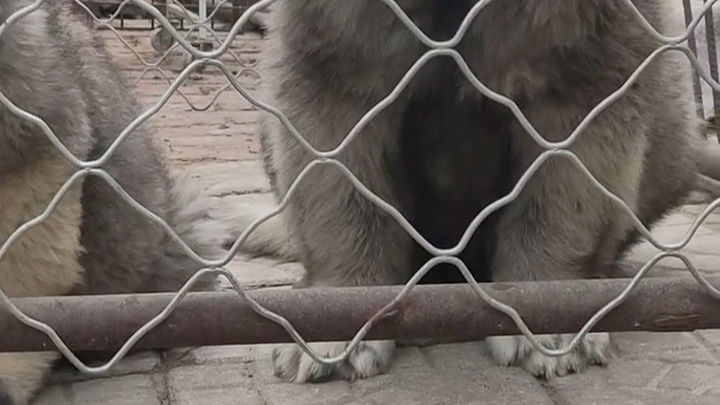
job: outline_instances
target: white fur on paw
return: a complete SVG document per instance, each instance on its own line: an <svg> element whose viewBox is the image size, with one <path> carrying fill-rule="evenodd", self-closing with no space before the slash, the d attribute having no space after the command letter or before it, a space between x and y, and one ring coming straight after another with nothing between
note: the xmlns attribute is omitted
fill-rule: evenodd
<svg viewBox="0 0 720 405"><path fill-rule="evenodd" d="M45 377L51 368L54 361L60 357L60 354L55 352L36 352L34 353L4 353L0 354L0 405L27 405L38 390L43 385Z"/></svg>
<svg viewBox="0 0 720 405"><path fill-rule="evenodd" d="M571 373L579 373L591 365L607 365L612 355L610 336L606 333L591 333L578 342L577 346L566 355L559 357L546 356L534 347L530 341L523 336L507 336L487 337L486 344L492 357L499 363L506 366L519 366L536 376L550 379L556 375L561 376ZM572 339L573 335L541 335L536 338L544 346L550 349L559 349L567 346Z"/></svg>
<svg viewBox="0 0 720 405"><path fill-rule="evenodd" d="M385 371L390 364L395 347L395 341L369 341L360 343L354 351L344 360L334 364L323 364L315 361L296 344L284 345L273 350L272 356L274 375L284 380L297 383L316 382L337 378L348 380L367 378L377 375ZM319 342L308 344L320 357L335 357L341 354L347 346L348 342Z"/></svg>

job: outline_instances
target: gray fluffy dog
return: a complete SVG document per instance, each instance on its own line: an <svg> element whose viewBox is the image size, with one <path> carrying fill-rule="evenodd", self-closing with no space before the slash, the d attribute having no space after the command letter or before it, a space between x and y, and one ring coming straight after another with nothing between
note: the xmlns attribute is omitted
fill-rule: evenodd
<svg viewBox="0 0 720 405"><path fill-rule="evenodd" d="M175 291L201 266L181 249L161 227L130 206L103 179L88 177L70 189L48 220L31 229L12 245L0 262L0 287L11 297ZM82 160L98 159L124 128L142 112L124 77L75 5L66 1L46 1L40 8L10 25L0 38L0 90L12 103L44 120L69 150ZM209 212L223 207L203 193L202 185L192 182L188 176L172 174L162 154L143 125L126 139L103 167L136 201L168 222L186 243L204 258L219 258L224 254L222 244L233 237L223 221L210 217ZM75 169L49 141L39 127L14 115L4 106L0 106L0 245L22 224L43 212L52 198ZM58 353L0 353L0 405L25 405L40 388ZM0 0L0 21L4 21L17 10L32 3L28 0ZM197 289L214 289L216 279L206 278Z"/></svg>
<svg viewBox="0 0 720 405"><path fill-rule="evenodd" d="M437 58L425 65L390 107L376 116L337 158L372 191L397 208L428 241L443 249L455 246L473 217L489 204L506 195L542 150L507 108L481 95L450 58ZM539 133L553 142L565 139L597 104L623 85L644 59L662 44L645 31L622 0L502 0L489 3L474 20L457 48L475 75L489 88L514 100ZM267 50L261 59L267 94L263 100L280 109L315 149L335 149L364 114L389 94L426 48L381 0L291 0L276 2L270 17ZM617 264L640 238L629 215L597 189L581 171L565 158L551 158L534 174L517 199L484 220L460 256L479 281L521 281L603 277L616 274ZM645 225L650 227L676 207L696 184L702 125L694 110L689 62L675 51L656 58L629 89L590 123L571 148L600 183L627 203ZM430 257L395 220L361 195L339 170L329 165L314 168L298 185L284 214L261 226L245 250L300 259L308 271L299 288L402 284ZM493 337L486 341L491 356L501 364L520 366L537 376L550 377L581 371L591 364L606 364L613 354L608 334L590 334L569 354L561 358L543 356L523 337ZM282 346L272 355L276 375L288 381L311 382L332 378L366 378L387 370L396 344L391 341L372 341L361 344L346 361L333 366L316 363L295 345ZM265 114L261 133L266 171L277 195L282 196L312 158L275 117ZM402 9L433 40L451 39L475 1L396 0ZM679 0L635 0L637 8L662 33L674 30ZM434 268L425 282L461 282L456 269ZM347 343L313 343L320 355L338 355ZM570 336L540 336L540 340L551 349L568 344Z"/></svg>

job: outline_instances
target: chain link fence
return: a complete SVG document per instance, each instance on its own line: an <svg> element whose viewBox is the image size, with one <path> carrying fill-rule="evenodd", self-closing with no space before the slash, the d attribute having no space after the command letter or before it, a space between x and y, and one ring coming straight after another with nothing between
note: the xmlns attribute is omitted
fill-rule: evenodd
<svg viewBox="0 0 720 405"><path fill-rule="evenodd" d="M140 69L131 84L136 85L149 75L163 79L169 85L195 58L186 46L203 51L208 51L218 47L225 41L233 24L254 1L248 0L239 0L216 2L212 0L200 2L196 0L153 0L152 5L165 16L172 27L161 26L153 15L128 0L118 1L87 0L77 2L83 10L89 21L99 31L111 31L114 36L134 57ZM253 31L264 33L264 24L256 17L249 18L247 23L229 39L230 47L214 57L230 68L236 79L246 75L259 76L254 67L256 60L251 58L242 58L232 46L235 36L245 31ZM229 83L213 93L209 101L200 105L194 103L182 89L185 84L183 80L175 92L182 97L193 111L206 111L211 108L221 94L232 87ZM140 54L137 49L121 32L142 32L153 31L149 37L153 53ZM205 64L199 64L187 72L189 76L204 73ZM210 10L202 20L197 13L201 2ZM148 35L136 35L131 37L132 41L147 40ZM186 41L184 46L175 39L178 34ZM127 67L135 64L131 61L122 60ZM209 8L211 4L216 4L215 8Z"/></svg>
<svg viewBox="0 0 720 405"><path fill-rule="evenodd" d="M85 162L73 156L41 119L14 106L6 95L0 95L2 106L31 123L42 127L48 138L77 169L59 191L44 213L19 227L0 247L0 260L25 231L47 219L69 188L87 176L98 176L111 185L126 202L149 217L181 243L185 252L206 267L194 275L178 293L161 299L139 296L134 299L147 303L144 314L154 318L136 329L108 363L93 368L80 361L54 328L27 315L20 307L38 315L38 310L53 311L43 298L11 300L0 288L0 303L21 323L43 333L76 368L85 373L102 373L117 364L131 348L157 328L177 310L186 315L214 306L218 312L235 305L233 312L249 316L249 311L268 322L257 327L275 327L273 336L258 334L244 341L295 341L315 361L326 364L342 361L367 336L375 337L370 331L384 319L391 319L412 293L420 279L437 264L448 263L458 268L469 285L473 299L480 299L487 311L477 311L478 317L490 317L492 311L504 314L503 327L483 326L482 334L522 332L540 352L551 357L568 353L612 311L639 292L641 297L657 299L650 289L641 287L640 282L658 262L668 257L680 258L697 284L678 284L678 291L700 298L694 310L708 314L720 307L718 283L705 277L682 252L702 223L720 203L719 198L706 207L680 241L664 244L654 238L625 202L605 188L589 171L580 159L567 149L599 113L624 94L650 62L666 51L683 52L696 68L697 112L714 124L715 120L706 113L720 111L718 75L712 7L717 0L704 2L702 8L693 10L689 1L685 0L688 32L678 37L666 37L656 31L629 0L625 1L628 12L633 14L641 26L665 44L652 53L624 83L592 110L565 141L549 142L531 125L515 102L491 90L475 77L455 47L468 29L471 21L490 1L480 1L473 7L452 39L440 42L427 37L393 0L366 0L383 2L412 33L430 49L412 67L389 95L364 116L336 149L322 152L313 148L278 109L259 100L240 85L238 75L251 67L230 51L232 41L247 25L254 14L271 5L276 0L264 0L252 3L221 1L209 13L202 7L211 1L186 2L126 0L122 2L100 2L75 0L101 30L140 29L140 21L144 21L144 29L156 30L156 36L169 35L154 46L161 56L153 63L135 53L142 66L141 77L151 71L159 72L170 84L157 105L144 113L128 126L100 159ZM226 257L214 261L201 257L179 238L170 226L131 198L101 166L136 127L153 116L196 70L204 66L211 66L225 76L229 82L220 92L232 89L248 100L254 107L276 117L305 149L317 158L303 170L275 210L259 219L236 240ZM468 227L461 241L452 249L440 249L426 241L399 211L365 187L336 157L378 113L392 103L420 68L431 59L440 56L451 57L479 92L509 108L531 137L545 150L520 179L511 192L482 211ZM287 318L298 320L301 315L283 316L277 304L284 297L295 297L291 307L313 312L311 303L343 301L341 297L350 297L347 305L338 307L345 311L364 300L361 295L341 290L325 292L302 305L312 292L279 292L264 296L246 293L236 278L224 268L235 256L248 236L263 222L282 211L302 178L317 165L333 165L345 175L362 195L396 220L422 247L435 256L419 269L405 287L369 289L361 294L377 294L349 322L353 325L363 323L349 346L338 356L326 359L313 351L299 331ZM529 287L511 300L528 311L532 297L573 286L572 291L584 291L584 296L592 303L606 302L599 311L590 305L577 310L585 314L592 314L567 346L553 350L541 345L530 327L539 325L522 318L518 310L504 302L502 293L477 283L463 262L455 257L464 248L473 232L488 215L515 199L541 165L550 158L568 158L595 187L632 217L636 227L660 253L642 267L631 280L600 282L537 283L543 287ZM186 298L195 282L208 273L226 277L241 299L243 304L224 298L209 302L195 296ZM65 301L70 309L90 305L97 308L119 305L121 298L105 297L84 297ZM186 56L179 74L172 80L160 66L178 47ZM706 33L709 67L702 66L694 54L702 47L696 37L688 34L703 21ZM40 0L0 24L0 37L9 25L35 11L44 1ZM715 327L716 314L692 324L674 325L675 329L698 327ZM39 350L48 348L35 337L10 350ZM576 322L569 325L544 325L542 333L561 332L581 325ZM711 90L712 108L707 108L701 81ZM243 68L238 72L231 71L222 58L230 58ZM194 111L206 111L215 99L199 107L183 96ZM633 329L628 318L623 326L604 326L605 330ZM208 343L227 343L242 341L231 336ZM437 290L455 294L464 294L450 285ZM426 318L418 317L411 322L418 328ZM201 344L203 337L182 342ZM278 338L279 331L290 337L285 340ZM350 333L346 331L334 338L348 337ZM119 33L117 38L132 50ZM311 340L324 339L316 333ZM221 23L229 24L222 33ZM688 47L679 44L688 39ZM592 299L592 291L600 292ZM219 23L220 16L228 17Z"/></svg>

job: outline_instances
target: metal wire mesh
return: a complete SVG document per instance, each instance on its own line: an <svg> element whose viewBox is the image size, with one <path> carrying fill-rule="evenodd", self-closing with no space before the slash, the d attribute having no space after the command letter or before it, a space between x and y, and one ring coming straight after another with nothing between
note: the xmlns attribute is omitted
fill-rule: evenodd
<svg viewBox="0 0 720 405"><path fill-rule="evenodd" d="M668 51L684 52L702 79L716 92L720 92L720 86L700 64L691 50L681 45L717 0L707 1L699 14L693 17L685 34L677 37L663 36L645 19L630 0L624 0L628 10L647 31L665 44L649 55L624 84L596 106L564 141L549 142L534 128L514 101L489 89L471 71L468 65L454 48L466 33L472 20L491 0L480 0L470 11L453 37L445 41L434 41L417 27L394 0L380 0L392 10L398 18L429 50L410 68L391 93L362 117L337 148L327 151L318 151L309 144L281 111L256 99L239 84L235 75L217 58L228 51L232 40L253 13L271 4L276 0L262 0L247 9L229 31L216 49L205 51L196 49L173 25L159 9L142 0L124 0L116 13L130 2L156 19L194 59L182 71L155 105L140 115L125 128L100 158L90 161L83 161L73 156L41 118L19 108L1 92L0 101L10 112L41 128L52 143L77 169L61 188L43 213L19 227L0 247L0 260L23 233L47 219L71 186L87 176L96 176L107 182L123 200L161 226L183 247L184 251L205 267L188 280L163 311L135 332L106 364L96 367L89 366L80 361L51 327L21 313L0 287L0 303L23 323L48 335L63 355L83 373L101 373L116 365L145 334L164 320L200 278L209 273L225 277L240 296L247 300L258 314L281 325L313 360L327 365L344 360L366 335L374 321L387 314L404 299L423 276L437 264L448 263L456 266L480 299L510 317L535 348L547 356L559 356L569 353L600 319L627 299L656 263L667 257L678 257L698 282L713 298L720 299L720 291L711 285L680 250L686 246L707 216L720 204L720 198L707 206L678 242L662 243L654 238L625 202L605 188L589 171L578 157L567 150L596 116L624 94L648 65L661 54ZM307 152L315 156L315 160L303 169L275 210L254 222L234 243L226 256L215 261L201 257L182 241L166 222L133 199L101 166L109 159L131 132L158 112L196 68L202 65L214 66L226 76L230 86L256 107L276 117ZM435 257L424 264L404 287L401 293L363 326L340 355L330 358L323 357L314 352L292 324L278 314L268 311L247 295L236 278L225 267L235 256L246 239L261 223L278 214L288 205L289 198L305 175L317 165L332 165L342 172L362 195L397 221L414 240ZM384 201L359 181L352 172L335 158L377 114L393 102L423 65L437 56L451 57L474 87L485 96L507 107L536 142L545 149L522 176L510 193L487 207L475 217L456 246L444 249L436 247L423 237L396 208ZM464 263L456 257L468 243L473 232L493 212L513 201L541 165L552 157L568 159L587 176L588 181L632 217L636 227L660 252L644 265L622 292L589 319L567 346L552 350L541 345L515 309L493 298L477 283ZM0 37L14 22L38 9L45 0L38 0L33 4L18 11L0 26ZM157 69L157 63L149 63L136 54L146 70ZM109 24L113 17L102 20L93 17L97 23L117 32ZM194 110L206 110L209 106L197 107L189 103ZM196 27L207 26L205 21L195 22ZM89 11L81 1L74 0Z"/></svg>
<svg viewBox="0 0 720 405"><path fill-rule="evenodd" d="M254 4L257 0L228 0L220 2L213 0L206 1L192 0L145 0L154 6L163 11L168 20L182 30L186 29L185 22L193 23L193 16L198 16L201 11L213 10L199 21L209 24L212 31L226 31L230 28L224 24L230 17L234 23L250 5ZM90 19L94 17L117 21L120 29L129 30L151 30L156 28L156 20L147 12L123 0L80 0L91 12ZM134 21L143 23L137 24L130 23Z"/></svg>
<svg viewBox="0 0 720 405"><path fill-rule="evenodd" d="M702 16L693 33L688 36L688 46L691 52L699 57L700 62L708 71L713 80L718 81L718 56L716 44L718 11L713 6L705 10L699 10L708 0L697 1L683 0L685 24L689 26L695 16ZM697 73L693 71L693 84L696 100L696 109L699 116L706 120L709 132L715 132L718 142L720 142L720 135L716 121L716 117L720 116L720 100L716 91L705 82L701 82Z"/></svg>
<svg viewBox="0 0 720 405"><path fill-rule="evenodd" d="M171 14L177 18L165 20L173 25L169 28L163 25L161 29L165 30L175 38L180 34L185 42L181 43L177 40L164 50L155 61L149 61L137 52L120 33L118 29L123 30L123 26L117 27L113 26L113 22L118 20L124 8L133 3L133 0L111 3L117 5L112 14L104 18L93 13L90 7L97 1L75 1L86 11L88 16L96 25L96 29L105 29L111 31L117 38L137 59L143 68L132 84L136 85L149 74L155 72L161 75L169 85L173 83L172 77L163 66L174 53L180 52L187 77L199 68L197 64L195 68L189 68L189 63L194 55L189 50L201 46L193 40L202 26L207 28L208 22L214 21L215 14L227 1L218 2L215 9L203 20L196 19L181 5L176 5L178 9L184 10L179 24L173 24L173 20L177 20L178 12ZM231 88L231 83L227 84L215 92L209 101L201 106L192 102L180 88L187 78L177 81L177 87L171 92L167 94L168 98L174 93L179 94L193 111L206 111L211 108L221 94ZM220 53L229 56L242 69L232 74L237 78L250 72L255 72L253 64L249 64L229 48ZM204 39L213 47L223 43L223 38L227 38L230 43L235 35L220 34L214 29L209 29L210 37ZM153 0L153 8L160 12L155 6L159 6L160 1ZM148 13L150 21L155 21L155 14ZM232 9L236 11L242 11L248 7ZM190 23L183 27L183 22L187 20Z"/></svg>

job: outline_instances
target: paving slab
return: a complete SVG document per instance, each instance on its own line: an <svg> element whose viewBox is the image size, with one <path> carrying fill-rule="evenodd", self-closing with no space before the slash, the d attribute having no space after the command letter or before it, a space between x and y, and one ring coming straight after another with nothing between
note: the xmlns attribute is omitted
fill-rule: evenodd
<svg viewBox="0 0 720 405"><path fill-rule="evenodd" d="M163 405L167 403L163 401L162 388L158 380L161 376L139 374L139 375L118 376L110 378L104 378L78 382L67 385L53 385L44 390L36 400L34 405L96 405L101 404L124 405Z"/></svg>

